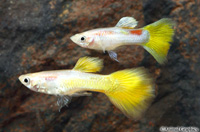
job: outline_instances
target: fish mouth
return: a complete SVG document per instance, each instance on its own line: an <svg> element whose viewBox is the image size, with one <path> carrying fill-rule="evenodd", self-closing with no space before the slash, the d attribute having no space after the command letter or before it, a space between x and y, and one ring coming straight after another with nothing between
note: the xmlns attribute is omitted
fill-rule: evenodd
<svg viewBox="0 0 200 132"><path fill-rule="evenodd" d="M76 37L76 35L74 35L70 37L71 41L72 41L77 44Z"/></svg>
<svg viewBox="0 0 200 132"><path fill-rule="evenodd" d="M80 34L76 34L70 37L71 41L80 46L82 45L79 39L80 38Z"/></svg>

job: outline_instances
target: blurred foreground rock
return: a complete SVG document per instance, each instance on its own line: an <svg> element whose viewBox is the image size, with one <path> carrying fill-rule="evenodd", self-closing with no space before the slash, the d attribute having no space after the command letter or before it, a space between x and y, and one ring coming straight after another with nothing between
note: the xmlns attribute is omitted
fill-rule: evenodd
<svg viewBox="0 0 200 132"><path fill-rule="evenodd" d="M200 128L200 85L199 81L200 77L200 37L200 8L200 4L199 0L130 0L119 1L115 0L101 0L97 1L93 0L76 0L72 1L56 0L16 0L1 0L0 3L0 101L0 131L67 131L123 131L130 132L134 131L139 132L151 132L158 131L160 126L195 126ZM33 92L24 87L18 80L18 76L22 74L46 70L67 69L73 68L77 60L83 56L97 56L104 59L105 67L101 74L107 74L122 69L143 66L149 69L156 79L157 96L152 105L140 121L135 121L127 118L117 109L113 106L105 95L99 93L95 93L90 97L84 97L74 98L69 106L63 108L60 113L56 104L57 97ZM107 54L81 48L70 41L69 37L76 33L95 28L114 26L120 18L126 16L134 16L139 22L138 28L168 16L177 22L176 33L168 57L168 63L163 66L159 65L145 50L137 46L122 47L117 51L119 58L120 64L111 60Z"/></svg>

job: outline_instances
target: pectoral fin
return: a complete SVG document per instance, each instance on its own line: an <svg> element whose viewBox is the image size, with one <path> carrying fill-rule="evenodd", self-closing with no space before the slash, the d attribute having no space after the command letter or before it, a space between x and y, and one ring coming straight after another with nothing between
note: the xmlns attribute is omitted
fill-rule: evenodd
<svg viewBox="0 0 200 132"><path fill-rule="evenodd" d="M103 67L103 61L100 59L96 57L83 57L81 58L80 58L73 69L74 70L76 70L84 72L97 72L101 71L101 70Z"/></svg>
<svg viewBox="0 0 200 132"><path fill-rule="evenodd" d="M117 53L113 51L108 51L108 53L111 58L112 59L118 62L120 61L117 59Z"/></svg>
<svg viewBox="0 0 200 132"><path fill-rule="evenodd" d="M122 17L116 25L116 27L126 28L130 29L128 28L132 29L137 26L137 22L138 23L133 17L123 17L123 19Z"/></svg>
<svg viewBox="0 0 200 132"><path fill-rule="evenodd" d="M62 107L66 106L70 103L71 99L71 96L66 96L68 95L62 96L59 95L58 97L57 104L60 108L59 109L59 113L60 111L62 108Z"/></svg>

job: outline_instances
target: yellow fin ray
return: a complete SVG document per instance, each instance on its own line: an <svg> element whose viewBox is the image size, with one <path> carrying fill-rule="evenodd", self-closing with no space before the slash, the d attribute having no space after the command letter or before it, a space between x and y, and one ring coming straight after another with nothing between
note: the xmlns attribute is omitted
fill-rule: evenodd
<svg viewBox="0 0 200 132"><path fill-rule="evenodd" d="M101 70L103 67L103 63L102 59L100 59L96 57L84 57L80 58L73 69L74 70L76 70L84 72L97 72L101 71Z"/></svg>
<svg viewBox="0 0 200 132"><path fill-rule="evenodd" d="M149 76L147 72L144 68L138 68L136 69L130 69L119 71L116 72L110 75L111 79L113 83L113 88L109 90L109 88L105 94L109 97L109 98L114 105L118 108L126 115L129 117L134 118L139 118L143 112L147 109L151 102L154 96L154 88L152 79Z"/></svg>
<svg viewBox="0 0 200 132"><path fill-rule="evenodd" d="M164 18L160 20L144 27L144 28L146 31L147 29L150 34L150 38L148 42L143 45L146 50L156 59L158 63L162 64L166 62L167 60L166 56L167 58L168 51L170 47L170 42L174 41L173 40L174 31L173 27L175 24L171 19L167 18Z"/></svg>

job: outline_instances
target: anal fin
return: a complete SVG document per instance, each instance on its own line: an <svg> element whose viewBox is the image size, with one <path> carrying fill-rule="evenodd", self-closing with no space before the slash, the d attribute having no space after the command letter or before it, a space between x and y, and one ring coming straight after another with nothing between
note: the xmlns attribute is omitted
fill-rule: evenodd
<svg viewBox="0 0 200 132"><path fill-rule="evenodd" d="M72 94L73 97L86 96L91 96L92 94L93 93L85 92L79 92Z"/></svg>

